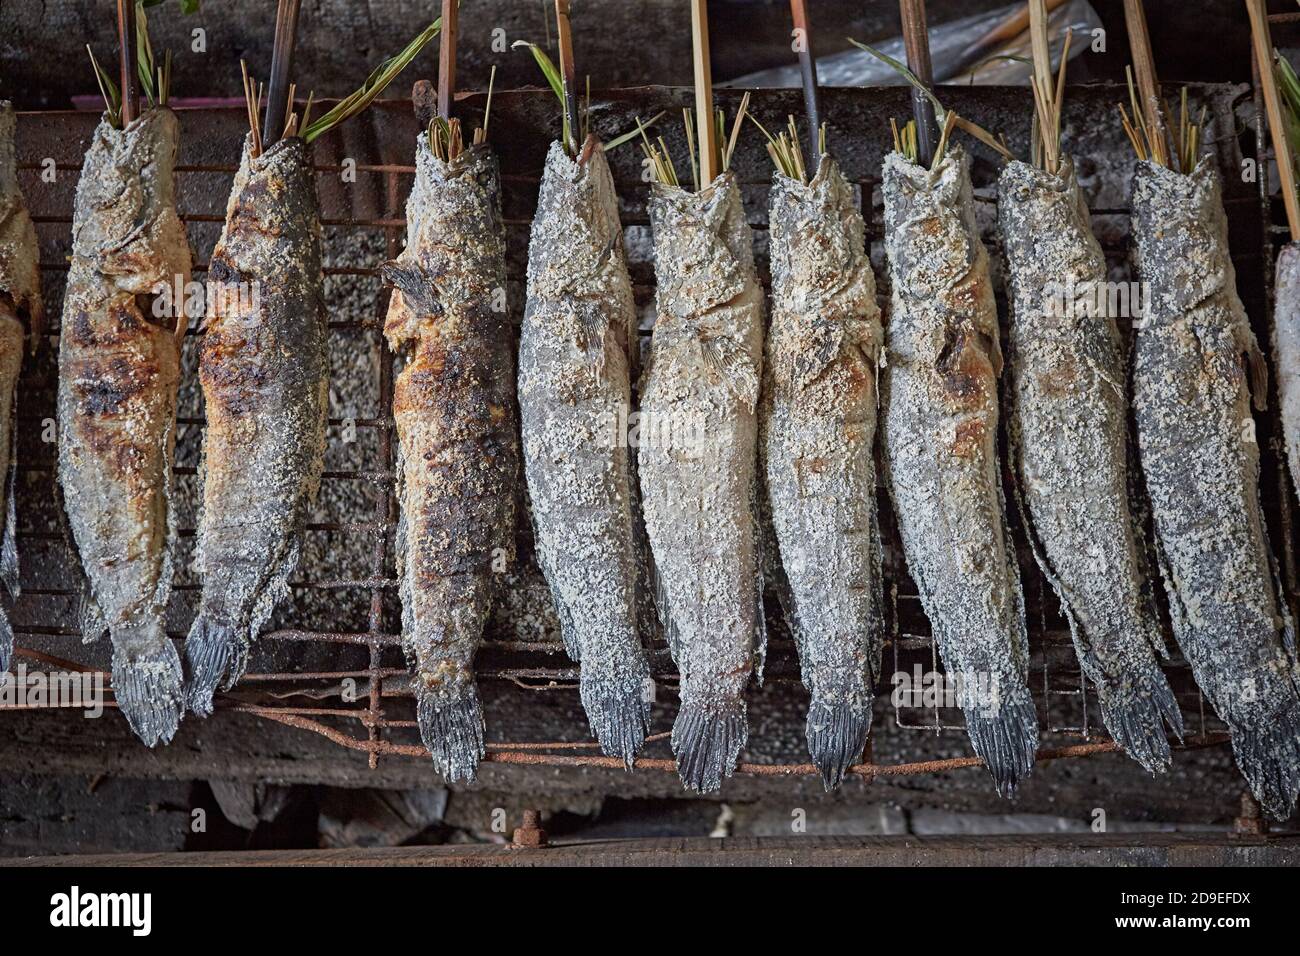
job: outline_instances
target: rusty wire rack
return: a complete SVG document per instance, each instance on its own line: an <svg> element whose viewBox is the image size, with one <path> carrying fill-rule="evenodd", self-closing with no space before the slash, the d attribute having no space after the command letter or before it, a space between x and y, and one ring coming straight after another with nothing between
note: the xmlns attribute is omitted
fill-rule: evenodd
<svg viewBox="0 0 1300 956"><path fill-rule="evenodd" d="M372 769L385 757L423 758L401 653L393 559L395 434L390 414L395 362L379 334L388 300L378 281L378 265L401 250L415 123L404 103L379 103L370 116L319 141L315 155L326 240L326 274L332 338L364 343L369 355L354 383L370 397L364 414L334 395L323 500L340 487L361 489L338 498L343 515L314 514L305 533L325 543L307 548L292 587L295 605L276 613L240 686L218 698L218 710L245 713L323 736L341 747L365 753ZM67 563L74 560L55 516L54 447L31 436L49 425L54 387L54 363L75 176L96 117L83 113L22 114L18 127L20 175L41 236L50 336L34 368L25 370L20 415L19 547L23 558L23 592L13 613L21 658L50 668L105 670L103 648L82 647ZM577 696L577 667L566 660L553 616L521 613L517 602L495 617L476 669L489 704L488 763L618 768L622 762L603 756L580 720L562 740L502 740L493 730L489 687L496 685ZM1117 749L1104 732L1054 598L1030 559L1022 554L1035 692L1045 737L1040 759L1083 756ZM492 106L493 134L502 166L511 308L520 316L527 236L545 149L554 126L553 100L539 91L498 92ZM242 134L243 106L182 113L183 145L177 170L179 202L202 273L219 228ZM825 104L836 152L867 208L882 302L888 301L880 247L879 163L887 148L887 117L909 109L906 91L828 89ZM888 637L885 672L943 671L913 584L906 574L886 495L880 494L885 539ZM629 147L610 158L622 199L635 292L647 335L654 290L640 158ZM1030 112L1027 91L985 89L952 91L953 108L1004 131L1015 150L1026 149ZM633 119L689 102L689 91L648 88L604 93L592 102L595 128L606 135L631 127ZM193 379L196 328L187 337L176 472L179 499L194 498L202 414ZM767 158L752 141L735 158L765 283ZM1190 670L1175 653L1168 669L1189 728L1185 746L1219 745L1227 737L1191 681ZM960 714L935 703L918 708L886 704L888 684L877 703L901 730L962 736ZM935 772L980 764L975 756L902 763L876 763L870 744L856 772L866 777ZM774 606L770 606L769 682L797 684L797 660ZM1285 473L1266 469L1265 497L1282 526L1288 592L1296 594ZM1093 210L1114 231L1102 243L1115 268L1123 269L1126 207L1113 186ZM1257 198L1228 191L1233 216L1263 226L1271 264L1269 190L1262 175ZM200 584L182 570L175 585L168 632L183 639ZM665 701L639 768L669 771ZM524 519L519 536L520 567L510 578L519 592L541 588ZM758 91L751 106L764 119L799 111L794 91ZM992 222L991 155L973 149L983 224ZM806 761L749 761L737 768L742 773L790 776L816 773ZM1231 120L1251 90L1207 87L1197 93ZM1120 95L1082 88L1066 98L1083 112ZM672 687L676 679L664 645L651 650L657 682ZM193 505L181 508L180 546L193 546ZM1268 270L1233 252L1243 284ZM368 450L361 457L338 454L350 430ZM1118 158L1128 146L1115 120L1110 149ZM670 149L682 149L680 129L664 125ZM329 559L350 536L346 568ZM467 115L482 107L476 93L461 100ZM360 234L360 255L335 249ZM53 167L58 188L46 188L41 178ZM344 289L345 308L330 293Z"/></svg>

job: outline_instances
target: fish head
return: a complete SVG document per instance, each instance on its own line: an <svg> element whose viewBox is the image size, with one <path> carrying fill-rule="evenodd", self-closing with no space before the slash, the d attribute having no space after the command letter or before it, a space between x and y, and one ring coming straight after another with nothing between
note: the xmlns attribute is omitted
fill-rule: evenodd
<svg viewBox="0 0 1300 956"><path fill-rule="evenodd" d="M896 291L915 299L937 298L960 283L983 253L974 217L968 158L960 146L951 145L938 165L932 171L916 164L895 152L886 157L883 176L887 244L890 254L891 273Z"/></svg>
<svg viewBox="0 0 1300 956"><path fill-rule="evenodd" d="M650 215L655 241L658 310L687 319L703 315L744 292L747 277L752 270L752 244L734 176L728 171L701 191L695 193L663 183L653 183L650 202Z"/></svg>

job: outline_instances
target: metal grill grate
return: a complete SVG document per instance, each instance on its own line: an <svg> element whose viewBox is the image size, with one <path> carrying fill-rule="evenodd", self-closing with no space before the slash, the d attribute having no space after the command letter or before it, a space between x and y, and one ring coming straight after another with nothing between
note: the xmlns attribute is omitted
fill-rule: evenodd
<svg viewBox="0 0 1300 956"><path fill-rule="evenodd" d="M277 612L240 686L218 700L218 706L313 732L367 755L372 769L383 756L422 758L401 654L392 548L394 433L389 413L395 364L379 333L388 301L378 282L378 265L402 246L415 122L402 104L386 103L315 147L325 240L334 375L328 455L321 502L307 529L304 559L292 584L294 606ZM47 668L103 669L106 647L79 644L70 552L58 523L51 434L58 321L38 358L24 373L20 403L19 539L24 589L13 614L21 658ZM519 563L477 665L489 707L489 762L620 767L600 753L580 721L555 740L503 740L492 724L490 700L494 684L577 698L577 668L565 658L525 527L519 532ZM1022 556L1032 653L1032 681L1044 731L1042 758L1076 756L1112 750L1052 596L1026 554ZM22 114L18 129L20 177L40 232L47 310L54 320L60 313L75 181L95 117L82 113ZM520 316L528 230L546 145L556 120L550 95L524 91L496 95L491 135L502 164L511 307ZM183 112L178 197L201 275L219 231L242 132L243 107ZM1129 146L1113 114L1119 91L1084 87L1067 96L1065 141L1093 161L1094 211L1104 248L1116 272L1123 272ZM887 148L889 115L906 115L908 95L902 90L828 90L825 97L833 150L871 208L868 230L883 303L889 290L880 242L879 163ZM195 375L197 331L186 342L177 465L181 557L168 628L180 640L188 629L199 584L186 565L193 542L202 413ZM912 583L905 572L886 496L881 494L890 641L885 654L895 673L942 669ZM644 337L652 319L653 279L640 156L630 144L612 155ZM963 114L1005 133L1015 152L1026 153L1030 107L1026 90L954 89L945 97ZM634 119L688 103L689 91L650 88L611 92L592 103L593 127L607 137L630 127ZM770 165L757 137L746 134L735 162L766 283L766 194ZM1180 658L1168 665L1195 746L1222 742L1222 727L1208 712ZM960 714L939 707L896 707L885 683L877 704L901 728L963 738ZM1234 233L1269 223L1266 183L1255 196L1235 176L1225 181ZM1193 94L1210 105L1213 130L1229 130L1251 94L1240 87L1197 87ZM771 604L769 683L797 685L795 651ZM638 768L672 770L667 744L675 693L661 694L650 744ZM995 163L982 146L973 149L981 224L999 269L991 233ZM930 772L978 764L974 757L907 763L876 762L869 747L861 773L886 775ZM1252 316L1261 314L1263 279L1258 256L1236 250L1238 278ZM764 123L800 109L794 92L759 91L751 104ZM744 762L742 773L812 774L811 764ZM1239 164L1237 143L1227 133L1209 137L1225 171ZM1289 531L1290 511L1269 468L1265 499ZM676 679L664 645L652 651L656 680L671 691ZM671 150L684 150L680 124L660 123ZM477 94L460 101L463 115L478 113L483 99ZM1294 556L1284 534L1289 589L1294 593ZM720 97L733 110L730 91Z"/></svg>

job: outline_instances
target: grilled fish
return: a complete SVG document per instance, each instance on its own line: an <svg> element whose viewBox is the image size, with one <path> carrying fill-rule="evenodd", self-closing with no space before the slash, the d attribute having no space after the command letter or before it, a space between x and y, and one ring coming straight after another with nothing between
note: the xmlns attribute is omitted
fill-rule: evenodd
<svg viewBox="0 0 1300 956"><path fill-rule="evenodd" d="M1277 260L1275 276L1275 302L1273 332L1273 355L1276 372L1283 436L1291 475L1298 496L1300 496L1300 243L1290 243L1281 250Z"/></svg>
<svg viewBox="0 0 1300 956"><path fill-rule="evenodd" d="M1011 311L1009 444L1025 523L1039 566L1061 600L1082 669L1097 690L1104 724L1118 744L1152 774L1170 767L1170 749L1164 723L1182 737L1182 716L1156 656L1166 654L1160 624L1140 558L1141 550L1129 505L1127 402L1122 345L1114 315L1089 307L1089 298L1103 291L1107 276L1106 261L1094 233L1069 159L1057 176L1020 161L1007 164L999 180L999 222L1009 275Z"/></svg>
<svg viewBox="0 0 1300 956"><path fill-rule="evenodd" d="M849 186L833 158L823 155L815 178L807 185L777 172L774 176L770 214L773 311L765 361L760 444L769 503L780 556L790 587L789 618L800 656L803 679L812 696L805 727L809 752L828 790L839 785L847 768L861 755L870 727L874 687L879 677L884 635L874 447L877 409L876 370L883 338L874 277L864 249L865 227Z"/></svg>
<svg viewBox="0 0 1300 956"><path fill-rule="evenodd" d="M529 250L528 296L519 353L519 394L524 458L538 557L559 613L564 644L571 658L581 662L581 696L591 727L606 754L621 757L630 767L648 732L651 695L646 692L650 676L638 628L638 591L642 577L635 508L637 493L628 444L619 423L628 421L631 405L630 372L636 347L636 310L626 263L614 186L602 146L590 137L577 161L569 157L559 143L552 144L545 167Z"/></svg>
<svg viewBox="0 0 1300 956"><path fill-rule="evenodd" d="M1236 291L1219 180L1207 156L1187 175L1150 162L1138 163L1132 194L1135 265L1147 288L1146 310L1135 339L1134 401L1141 465L1151 503L1159 555L1176 638L1202 691L1229 728L1236 760L1258 801L1279 819L1288 816L1300 789L1300 685L1293 620L1281 594L1258 497L1259 453L1251 410L1252 395L1261 409L1266 395L1266 367Z"/></svg>
<svg viewBox="0 0 1300 956"><path fill-rule="evenodd" d="M477 144L446 163L431 153L426 131L417 143L415 183L407 205L408 239L403 253L382 272L394 288L384 332L394 351L410 351L409 362L396 380L393 409L400 446L398 495L402 514L397 541L404 649L413 670L419 729L439 773L448 780L473 779L485 751L483 718L473 668L498 581L512 549L519 464L512 330L505 304L505 268L498 168L489 147Z"/></svg>
<svg viewBox="0 0 1300 956"><path fill-rule="evenodd" d="M287 580L298 562L302 529L322 475L328 410L327 324L322 292L321 229L308 147L300 138L286 138L253 157L247 140L228 204L225 227L211 257L206 331L199 360L206 415L203 451L203 492L196 563L203 582L201 604L186 643L189 707L201 717L210 714L218 685L228 689L244 674L252 642L278 602L288 596Z"/></svg>
<svg viewBox="0 0 1300 956"><path fill-rule="evenodd" d="M40 290L37 235L17 182L15 139L15 114L10 103L0 100L0 529L0 579L12 600L17 597L19 588L14 497L16 388L22 361L25 336L29 336L34 351L42 332L44 313ZM14 644L14 634L6 610L0 606L0 675L9 668Z"/></svg>
<svg viewBox="0 0 1300 956"><path fill-rule="evenodd" d="M1028 647L1019 571L1008 531L997 455L998 381L1002 364L995 303L988 273L988 257L976 228L967 157L961 147L951 146L933 173L892 152L884 163L885 235L893 288L887 339L888 360L882 376L883 442L887 475L906 558L966 722L973 749L988 765L999 793L1008 797L1034 764L1038 731L1034 704L1026 684Z"/></svg>
<svg viewBox="0 0 1300 956"><path fill-rule="evenodd" d="M173 301L179 315L167 314L164 298L152 299L162 288L184 288L190 277L191 262L186 233L175 209L173 173L180 124L170 109L149 109L121 131L101 121L85 158L77 190L73 226L73 254L63 312L58 386L59 478L71 531L87 582L84 637L93 641L107 629L112 643L112 676L115 699L134 732L149 746L171 740L183 712L181 664L176 650L163 627L171 586L172 492L177 396L180 377L180 343L186 327L182 301Z"/></svg>
<svg viewBox="0 0 1300 956"><path fill-rule="evenodd" d="M748 736L743 690L757 659L760 676L764 639L754 494L756 474L757 414L763 346L763 294L755 277L751 237L734 175L725 173L697 194L659 183L652 185L650 212L655 248L657 311L650 359L643 379L638 462L644 514L658 581L658 605L681 678L681 705L671 736L678 771L685 787L704 792L719 789L722 777L731 773Z"/></svg>

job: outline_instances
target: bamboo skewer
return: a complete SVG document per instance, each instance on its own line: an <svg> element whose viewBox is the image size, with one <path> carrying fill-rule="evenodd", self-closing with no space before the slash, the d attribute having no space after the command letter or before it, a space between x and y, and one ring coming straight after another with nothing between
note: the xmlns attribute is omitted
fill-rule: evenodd
<svg viewBox="0 0 1300 956"><path fill-rule="evenodd" d="M120 73L121 107L120 114L121 124L124 129L139 114L139 87L137 61L137 43L136 0L117 0L117 10L120 56Z"/></svg>
<svg viewBox="0 0 1300 956"><path fill-rule="evenodd" d="M1300 200L1297 196L1295 174L1290 143L1287 133L1280 96L1273 67L1273 48L1264 0L1246 0L1250 21L1255 54L1281 185L1290 235L1293 242L1300 239Z"/></svg>
<svg viewBox="0 0 1300 956"><path fill-rule="evenodd" d="M1148 130L1153 160L1162 165L1169 166L1167 139L1159 87L1142 0L1124 0L1125 21L1130 43L1130 49L1140 95L1140 105L1145 117L1134 117L1134 121L1144 120Z"/></svg>
<svg viewBox="0 0 1300 956"><path fill-rule="evenodd" d="M458 0L442 0L437 103L438 115L445 120L450 120L455 87L456 63L456 48L458 37Z"/></svg>
<svg viewBox="0 0 1300 956"><path fill-rule="evenodd" d="M273 144L281 138L289 110L288 97L300 0L279 0L277 11L271 70L267 92L266 108L262 125L262 142L267 145Z"/></svg>
<svg viewBox="0 0 1300 956"><path fill-rule="evenodd" d="M933 88L933 70L930 53L924 0L900 0L900 9L903 37L908 67L927 90ZM933 104L923 90L913 88L912 99L918 137L917 162L928 167L933 159L939 135Z"/></svg>
<svg viewBox="0 0 1300 956"><path fill-rule="evenodd" d="M818 82L811 27L806 0L791 0L791 11L795 29L801 32L803 43L798 53L806 112L809 126L810 150L816 162L821 127Z"/></svg>
<svg viewBox="0 0 1300 956"><path fill-rule="evenodd" d="M581 133L576 86L576 78L570 20L570 0L555 0L555 7L557 26L557 38L564 105L570 142L565 144L572 154L577 155Z"/></svg>
<svg viewBox="0 0 1300 956"><path fill-rule="evenodd" d="M719 168L717 129L713 107L707 12L707 0L691 0L695 96L695 115L700 162L701 186L707 186L716 178Z"/></svg>

